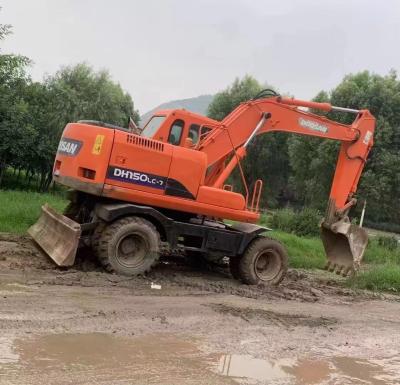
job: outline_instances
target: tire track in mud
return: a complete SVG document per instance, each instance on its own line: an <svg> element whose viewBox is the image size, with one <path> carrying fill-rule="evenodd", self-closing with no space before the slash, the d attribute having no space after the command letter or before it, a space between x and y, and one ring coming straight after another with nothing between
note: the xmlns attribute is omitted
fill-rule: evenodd
<svg viewBox="0 0 400 385"><path fill-rule="evenodd" d="M269 310L251 307L239 307L221 303L216 303L214 304L209 304L205 305L222 314L240 318L247 322L262 324L271 324L288 329L295 327L303 326L311 328L320 327L331 327L339 321L332 317L314 317L302 314L282 313Z"/></svg>

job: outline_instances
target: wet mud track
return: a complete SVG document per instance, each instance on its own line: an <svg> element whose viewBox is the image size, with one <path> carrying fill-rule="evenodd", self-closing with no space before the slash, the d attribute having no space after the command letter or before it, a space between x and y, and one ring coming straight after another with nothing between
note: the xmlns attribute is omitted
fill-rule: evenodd
<svg viewBox="0 0 400 385"><path fill-rule="evenodd" d="M90 255L81 255L73 269L59 269L31 243L29 238L1 234L0 240L0 384L247 384L400 384L400 303L396 297L354 292L344 287L329 274L291 271L280 287L275 288L249 287L232 280L226 268L216 268L205 271L194 270L179 260L163 260L148 276L131 278L104 273Z"/></svg>

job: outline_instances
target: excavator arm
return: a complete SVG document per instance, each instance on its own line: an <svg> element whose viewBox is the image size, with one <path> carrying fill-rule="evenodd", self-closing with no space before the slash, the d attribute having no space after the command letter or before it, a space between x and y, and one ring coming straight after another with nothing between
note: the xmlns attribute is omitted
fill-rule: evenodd
<svg viewBox="0 0 400 385"><path fill-rule="evenodd" d="M256 99L243 103L230 114L199 144L198 149L206 153L209 167L211 171L206 180L207 184L221 188L233 170L246 154L246 147L256 135L277 131L285 132L340 141L341 144L325 217L321 225L321 235L328 258L328 269L347 275L351 271L357 270L366 247L368 237L364 230L355 225L351 224L347 215L350 209L356 202L354 195L369 152L373 144L373 136L375 125L375 119L368 110L358 110L336 107L328 103L321 103L278 97ZM338 111L355 114L355 118L352 124L346 125L330 120L323 116L314 114L301 108L310 108L314 110L331 111Z"/></svg>

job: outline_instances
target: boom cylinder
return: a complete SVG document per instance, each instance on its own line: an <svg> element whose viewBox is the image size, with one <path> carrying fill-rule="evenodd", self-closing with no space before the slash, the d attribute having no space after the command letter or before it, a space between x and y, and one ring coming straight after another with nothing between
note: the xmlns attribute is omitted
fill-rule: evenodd
<svg viewBox="0 0 400 385"><path fill-rule="evenodd" d="M321 110L329 112L330 111L335 111L351 113L357 114L361 111L359 110L349 108L333 106L329 103L325 102L321 103L322 102L315 102L307 101L291 98L286 98L278 97L278 102L284 104L315 109Z"/></svg>

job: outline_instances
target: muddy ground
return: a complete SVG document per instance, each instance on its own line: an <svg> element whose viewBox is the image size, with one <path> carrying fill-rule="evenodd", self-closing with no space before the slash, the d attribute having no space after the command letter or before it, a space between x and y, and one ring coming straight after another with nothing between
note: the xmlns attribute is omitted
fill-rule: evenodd
<svg viewBox="0 0 400 385"><path fill-rule="evenodd" d="M232 280L226 268L195 270L177 258L162 261L148 276L131 278L104 273L90 254L81 255L76 266L69 269L58 268L36 248L29 238L2 234L0 240L0 384L172 384L400 384L400 302L398 297L353 291L345 287L329 273L319 272L290 271L283 283L277 288L248 287Z"/></svg>

